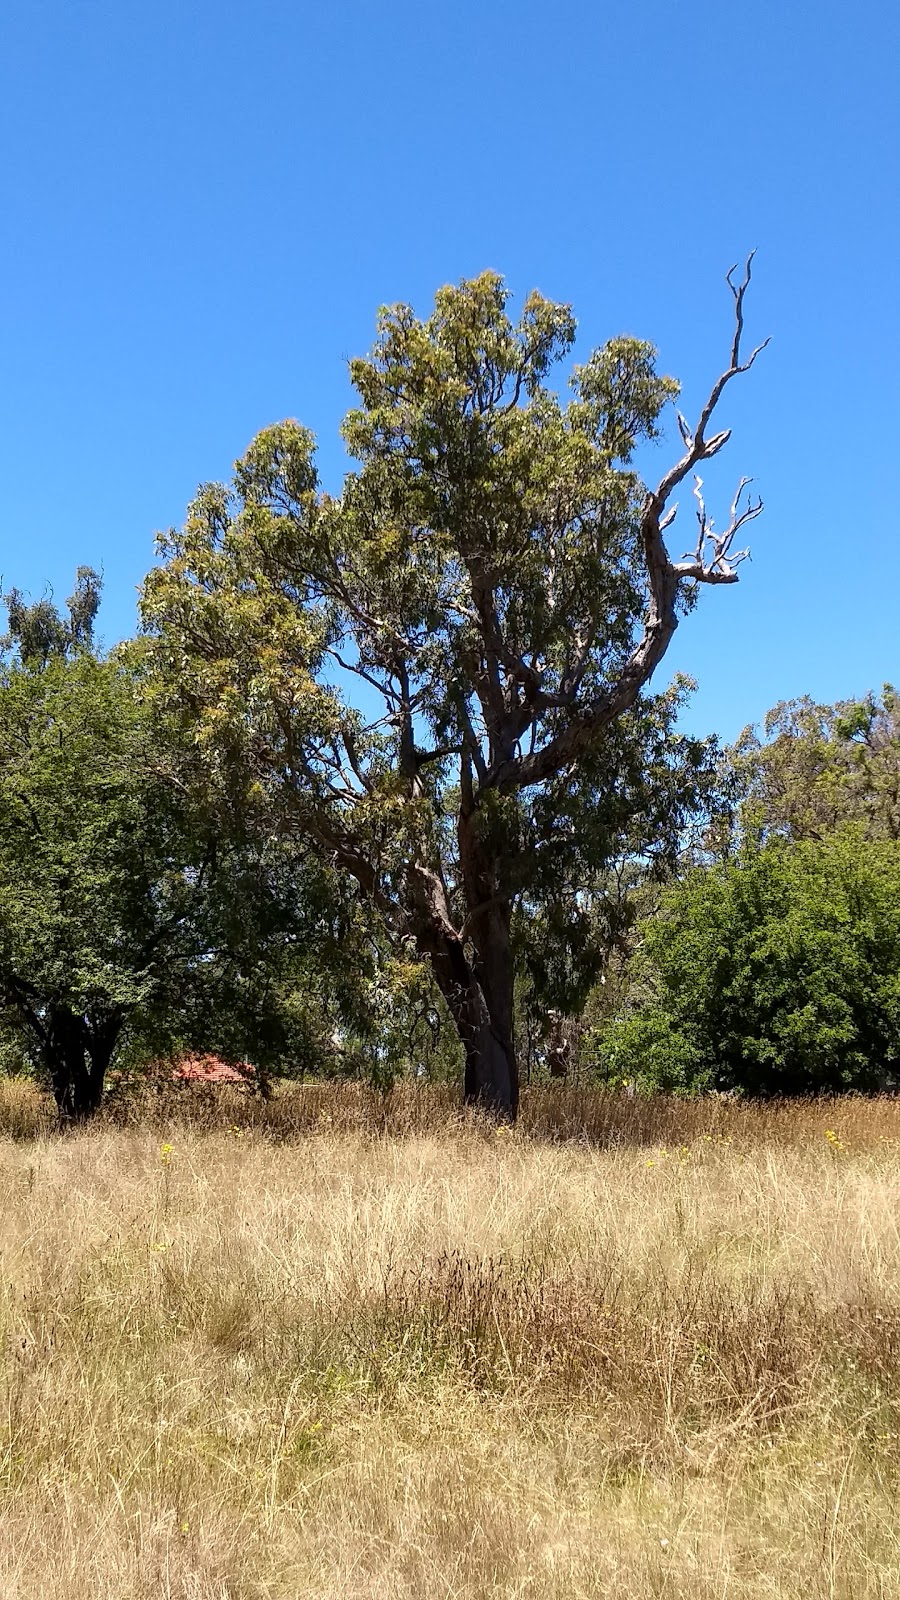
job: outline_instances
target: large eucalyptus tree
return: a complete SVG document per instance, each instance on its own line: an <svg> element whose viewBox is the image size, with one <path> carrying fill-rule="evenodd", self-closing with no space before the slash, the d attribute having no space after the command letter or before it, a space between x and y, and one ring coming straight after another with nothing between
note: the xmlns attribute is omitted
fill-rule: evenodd
<svg viewBox="0 0 900 1600"><path fill-rule="evenodd" d="M755 362L740 351L750 261L740 284L729 274L736 315L730 357L693 428L678 414L683 454L652 489L640 483L632 462L639 443L658 437L662 408L678 394L677 383L656 373L653 347L634 338L615 338L574 371L567 403L549 386L553 369L571 349L576 326L570 309L532 293L514 324L503 280L491 273L440 291L427 321L403 305L381 312L374 351L350 366L361 404L346 417L343 437L356 464L336 499L318 486L312 435L294 421L264 429L237 464L233 484L202 489L182 530L161 537L162 564L148 576L142 602L145 627L156 636L159 668L189 721L213 783L237 771L276 808L279 828L304 837L354 878L396 945L429 965L464 1046L466 1096L501 1114L516 1115L518 1088L513 1024L514 912L525 896L546 904L572 887L571 862L588 855L599 866L637 811L652 819L655 794L667 796L667 826L690 800L698 747L678 749L684 782L654 788L643 758L672 773L666 751L674 698L643 693L697 584L733 584L742 558L735 534L762 509L739 490L727 528L717 533L698 494L699 526L692 553L673 561L663 536L676 515L671 497L692 471L722 449L730 433L713 430L713 415L728 383Z"/></svg>

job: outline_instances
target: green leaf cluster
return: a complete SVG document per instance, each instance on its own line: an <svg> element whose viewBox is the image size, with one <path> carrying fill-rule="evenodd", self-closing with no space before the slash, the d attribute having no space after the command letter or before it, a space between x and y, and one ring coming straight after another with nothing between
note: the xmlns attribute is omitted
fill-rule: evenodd
<svg viewBox="0 0 900 1600"><path fill-rule="evenodd" d="M249 1057L261 1068L299 1070L318 1064L330 1048L336 1018L360 1016L368 933L341 880L265 830L256 799L212 809L197 776L197 751L181 741L146 677L143 649L129 646L106 660L71 644L68 650L8 655L0 673L0 1019L8 1064L29 1065L52 1083L62 1111L83 1116L97 1107L108 1068L188 1047L215 1049L233 1058Z"/></svg>

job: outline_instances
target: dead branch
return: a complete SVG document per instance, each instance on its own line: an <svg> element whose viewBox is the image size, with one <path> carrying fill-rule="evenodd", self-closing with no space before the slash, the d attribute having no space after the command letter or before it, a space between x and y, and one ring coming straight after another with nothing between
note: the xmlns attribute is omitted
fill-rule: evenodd
<svg viewBox="0 0 900 1600"><path fill-rule="evenodd" d="M523 756L502 759L492 767L487 779L502 791L531 786L568 767L596 738L601 730L633 705L663 657L677 626L677 598L680 585L685 579L712 584L737 582L737 568L749 552L732 548L735 537L742 526L762 513L762 500L741 502L750 480L743 478L733 503L728 528L718 534L707 514L702 498L702 479L697 485L699 533L694 551L680 562L672 562L662 533L674 522L678 506L668 504L674 490L702 462L718 454L730 437L729 428L706 436L718 403L731 379L750 370L769 340L764 340L743 360L741 352L744 298L751 280L754 252L749 253L741 282L736 282L734 265L725 277L734 300L734 325L729 364L714 382L693 432L680 412L677 421L685 452L645 497L640 523L649 590L644 628L615 683L582 708L546 745Z"/></svg>
<svg viewBox="0 0 900 1600"><path fill-rule="evenodd" d="M717 454L730 437L730 430L724 430L707 439L706 431L725 388L733 378L750 370L759 355L769 342L768 338L756 347L745 361L741 361L741 342L743 331L743 302L752 274L753 250L748 257L742 282L736 285L733 276L737 266L732 266L725 277L735 302L735 325L729 365L713 384L695 430L691 431L682 414L678 413L679 430L686 449L681 459L665 474L655 492L648 494L645 513L659 524L672 492L699 463Z"/></svg>
<svg viewBox="0 0 900 1600"><path fill-rule="evenodd" d="M733 550L733 541L741 527L758 516L764 509L760 498L753 502L748 495L747 504L741 509L740 502L752 479L743 477L731 506L729 526L721 533L715 530L712 519L708 517L702 492L703 479L696 473L694 493L697 502L698 538L693 552L689 552L672 567L678 577L708 583L728 583L737 581L736 567L750 556L749 548Z"/></svg>

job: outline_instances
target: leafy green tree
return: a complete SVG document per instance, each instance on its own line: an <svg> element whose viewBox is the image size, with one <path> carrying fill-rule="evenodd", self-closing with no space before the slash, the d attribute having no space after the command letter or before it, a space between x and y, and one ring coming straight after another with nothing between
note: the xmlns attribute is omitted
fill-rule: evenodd
<svg viewBox="0 0 900 1600"><path fill-rule="evenodd" d="M127 1018L150 999L155 979L185 918L186 869L205 870L178 838L180 826L166 784L146 780L148 747L130 688L120 668L83 652L70 659L55 650L7 669L0 684L0 990L8 1015L15 1015L52 1083L61 1113L75 1117L91 1113L99 1103L106 1073Z"/></svg>
<svg viewBox="0 0 900 1600"><path fill-rule="evenodd" d="M607 1074L638 1078L648 1085L681 1090L711 1088L767 1096L874 1089L896 1083L900 1074L900 845L893 841L872 842L854 829L797 845L776 836L760 848L748 842L731 861L696 869L664 895L661 910L645 927L643 943L632 970L631 1010L602 1031L600 1056Z"/></svg>
<svg viewBox="0 0 900 1600"><path fill-rule="evenodd" d="M753 728L746 729L730 754L731 773L739 796L741 827L767 835L775 832L796 840L823 838L849 820L859 824L871 839L900 839L900 694L890 685L884 685L880 699L872 693L860 701L846 700L830 706L817 704L808 697L781 703L766 715L762 736Z"/></svg>
<svg viewBox="0 0 900 1600"><path fill-rule="evenodd" d="M519 1096L513 1017L517 906L563 922L576 866L589 857L597 868L621 834L622 795L629 789L628 750L643 749L672 706L644 692L699 584L734 583L743 553L733 547L737 531L762 508L737 496L727 529L716 532L701 502L696 547L683 560L671 560L663 535L675 516L672 494L697 466L720 451L730 434L711 431L713 413L729 381L752 365L740 352L749 264L740 286L731 281L737 318L730 357L692 430L679 414L684 453L653 489L644 489L633 467L634 451L659 435L661 410L678 386L655 371L653 347L632 338L615 338L574 372L568 404L549 386L553 368L571 348L576 327L570 309L532 293L514 324L502 279L491 273L439 292L433 315L421 322L406 305L382 311L375 351L350 365L361 404L345 418L344 439L355 462L338 500L319 490L311 434L291 421L264 430L237 465L233 485L201 490L183 530L161 538L162 563L147 579L141 604L145 626L157 639L157 664L216 786L224 770L242 771L247 793L263 789L286 834L312 841L325 859L353 877L399 957L428 963L465 1053L465 1096L510 1117Z"/></svg>
<svg viewBox="0 0 900 1600"><path fill-rule="evenodd" d="M64 657L80 649L90 649L93 641L94 626L102 592L102 579L92 567L82 566L77 569L75 587L66 604L66 616L60 612L49 595L36 602L29 602L20 590L14 588L2 597L7 611L8 631L0 643L2 650L17 653L21 661L33 667L46 665L52 657Z"/></svg>
<svg viewBox="0 0 900 1600"><path fill-rule="evenodd" d="M193 865L183 873L190 894L177 945L171 940L147 1003L133 1012L122 1040L123 1054L140 1070L147 1060L187 1050L213 1051L229 1060L251 1060L261 1083L271 1077L368 1071L375 1051L371 1001L374 974L370 929L362 907L350 901L346 880L298 851L292 842L254 833L243 818L235 818L225 833L198 810L192 792L180 812L187 857L197 862L208 844L208 865L201 876Z"/></svg>
<svg viewBox="0 0 900 1600"><path fill-rule="evenodd" d="M100 1103L108 1069L116 1057L195 1045L248 1055L261 1067L303 1066L322 1050L337 1017L361 1012L354 960L365 947L359 908L348 903L344 884L301 856L294 842L243 834L239 821L203 810L191 779L191 752L178 745L148 690L134 651L101 661L88 649L90 630L70 628L42 602L30 609L21 598L10 609L10 639L0 674L0 1020L7 1059L12 1047L50 1082L64 1118L89 1117Z"/></svg>

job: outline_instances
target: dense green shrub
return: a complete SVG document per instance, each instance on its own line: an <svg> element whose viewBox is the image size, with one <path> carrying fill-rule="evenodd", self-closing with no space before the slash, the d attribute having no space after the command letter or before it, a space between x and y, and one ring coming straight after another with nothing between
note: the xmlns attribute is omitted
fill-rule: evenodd
<svg viewBox="0 0 900 1600"><path fill-rule="evenodd" d="M821 842L791 843L775 839L758 849L747 844L733 861L695 870L665 894L660 912L648 925L633 964L632 1009L607 1025L600 1044L604 1072L650 1085L685 1091L711 1088L767 1096L884 1088L900 1081L900 844L866 841L861 834L846 831Z"/></svg>

